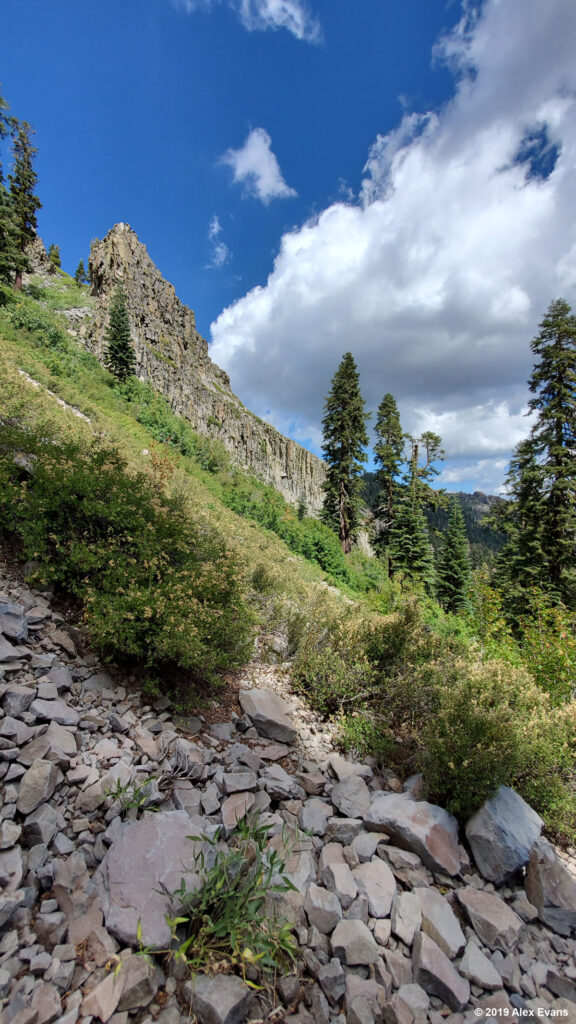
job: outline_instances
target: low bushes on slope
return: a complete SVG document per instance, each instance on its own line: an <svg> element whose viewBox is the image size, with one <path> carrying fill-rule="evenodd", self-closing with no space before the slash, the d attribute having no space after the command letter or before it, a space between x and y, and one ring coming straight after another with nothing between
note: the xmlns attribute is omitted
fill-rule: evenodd
<svg viewBox="0 0 576 1024"><path fill-rule="evenodd" d="M104 655L136 658L150 665L173 663L209 679L216 671L243 663L251 652L252 615L244 602L239 567L214 529L192 521L180 499L166 495L147 474L130 475L119 452L95 440L85 449L79 441L48 437L48 428L27 429L6 422L0 425L0 530L20 542L23 556L38 561L37 578L45 583L53 581L82 600L92 642Z"/></svg>
<svg viewBox="0 0 576 1024"><path fill-rule="evenodd" d="M542 816L553 833L573 839L576 834L576 796L574 785L576 746L576 703L572 701L555 706L554 699L519 661L495 660L480 661L471 643L459 633L457 620L447 615L443 629L436 633L426 620L426 609L414 597L405 599L392 614L350 612L331 622L316 619L306 630L293 668L297 685L316 709L339 720L343 745L365 754L373 754L405 771L423 770L427 795L465 821L501 784L513 786Z"/></svg>

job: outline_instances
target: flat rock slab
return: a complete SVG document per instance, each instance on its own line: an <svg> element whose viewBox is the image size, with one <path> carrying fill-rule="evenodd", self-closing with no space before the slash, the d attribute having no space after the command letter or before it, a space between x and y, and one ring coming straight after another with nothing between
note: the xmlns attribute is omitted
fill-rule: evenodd
<svg viewBox="0 0 576 1024"><path fill-rule="evenodd" d="M354 869L353 874L359 893L363 893L367 896L370 915L375 918L383 918L389 916L397 896L397 888L396 881L392 872L385 862L377 858Z"/></svg>
<svg viewBox="0 0 576 1024"><path fill-rule="evenodd" d="M436 996L444 1001L455 1012L461 1012L470 1000L470 989L469 982L458 973L446 955L432 939L421 931L414 940L413 953L414 980L431 996Z"/></svg>
<svg viewBox="0 0 576 1024"><path fill-rule="evenodd" d="M257 731L262 736L284 743L293 744L296 740L297 732L289 716L289 706L285 700L276 694L262 689L240 690L239 699L243 712L248 715Z"/></svg>
<svg viewBox="0 0 576 1024"><path fill-rule="evenodd" d="M458 844L458 824L455 818L442 808L424 801L420 802L413 801L407 794L377 792L373 797L371 806L363 821L370 830L386 832L398 846L418 854L424 864L432 870L454 875L460 871L461 859Z"/></svg>
<svg viewBox="0 0 576 1024"><path fill-rule="evenodd" d="M542 922L560 935L567 936L576 931L576 882L560 858L552 845L546 839L539 839L533 846L527 871L525 887L528 898L537 909L539 918Z"/></svg>
<svg viewBox="0 0 576 1024"><path fill-rule="evenodd" d="M163 948L170 944L170 930L164 918L170 907L169 899L158 890L164 886L170 893L178 888L183 877L191 892L199 886L199 877L195 869L194 855L199 852L204 844L190 840L188 836L199 831L184 811L173 811L151 815L128 825L110 847L93 879L102 903L107 929L123 943L134 947L138 946L137 928L140 919L142 930L142 943L153 948Z"/></svg>
<svg viewBox="0 0 576 1024"><path fill-rule="evenodd" d="M38 698L31 703L30 710L40 719L55 722L63 726L76 726L79 721L79 713L62 699L48 700Z"/></svg>
<svg viewBox="0 0 576 1024"><path fill-rule="evenodd" d="M544 820L511 788L500 786L495 795L485 803L467 823L465 830L477 867L483 877L497 885L503 884L514 876L529 860L532 847L540 835Z"/></svg>
<svg viewBox="0 0 576 1024"><path fill-rule="evenodd" d="M53 794L60 776L57 766L49 761L40 759L35 761L25 773L20 782L17 801L17 809L23 814L28 815L41 804L46 802Z"/></svg>
<svg viewBox="0 0 576 1024"><path fill-rule="evenodd" d="M254 1001L254 993L238 976L221 974L214 977L198 974L193 981L185 983L185 994L192 1012L201 1024L241 1024L249 1014Z"/></svg>
<svg viewBox="0 0 576 1024"><path fill-rule="evenodd" d="M419 904L422 917L422 930L429 935L450 959L454 959L465 947L466 941L458 920L447 900L436 889L419 887L414 890L414 894Z"/></svg>
<svg viewBox="0 0 576 1024"><path fill-rule="evenodd" d="M523 925L522 921L501 898L493 894L468 887L457 891L457 897L460 903L465 910L472 926L483 944L494 950L498 949L506 953L513 951L517 944Z"/></svg>
<svg viewBox="0 0 576 1024"><path fill-rule="evenodd" d="M331 937L331 944L333 955L348 966L361 965L370 965L378 960L378 947L369 929L361 920L343 920L338 923Z"/></svg>

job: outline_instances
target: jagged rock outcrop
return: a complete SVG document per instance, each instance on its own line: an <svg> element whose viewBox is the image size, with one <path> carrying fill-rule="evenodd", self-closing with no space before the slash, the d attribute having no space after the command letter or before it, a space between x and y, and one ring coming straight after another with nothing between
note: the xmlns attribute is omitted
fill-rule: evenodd
<svg viewBox="0 0 576 1024"><path fill-rule="evenodd" d="M93 244L89 262L91 288L97 304L93 325L86 342L99 358L103 354L111 293L121 283L126 294L139 378L148 382L168 400L174 412L187 418L197 431L220 439L234 460L277 488L290 502L304 501L310 512L318 511L323 501L322 483L325 477L325 467L321 460L248 411L232 391L228 375L210 360L207 343L196 329L194 312L178 300L173 286L165 280L150 258L145 247L128 225L121 223L114 226L104 239Z"/></svg>

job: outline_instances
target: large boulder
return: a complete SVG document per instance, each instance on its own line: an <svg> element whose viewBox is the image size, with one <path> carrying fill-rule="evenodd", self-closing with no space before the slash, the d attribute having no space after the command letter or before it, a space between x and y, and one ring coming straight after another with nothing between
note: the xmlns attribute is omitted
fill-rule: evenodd
<svg viewBox="0 0 576 1024"><path fill-rule="evenodd" d="M289 717L289 706L286 701L276 694L262 689L240 690L239 699L243 711L251 720L258 733L263 736L285 743L291 744L295 742L297 733Z"/></svg>
<svg viewBox="0 0 576 1024"><path fill-rule="evenodd" d="M134 947L138 945L138 922L141 921L142 943L153 948L164 948L170 943L170 930L164 917L171 909L170 900L161 890L165 889L169 894L177 889L183 878L189 891L196 891L200 884L200 877L196 869L195 858L205 844L190 840L191 833L198 833L189 816L182 810L152 814L126 826L118 838L113 842L93 878L102 903L107 929L123 943Z"/></svg>
<svg viewBox="0 0 576 1024"><path fill-rule="evenodd" d="M500 786L495 795L484 804L466 824L465 830L477 867L483 877L497 885L501 885L511 879L529 860L532 847L540 835L543 823L539 815L511 788Z"/></svg>
<svg viewBox="0 0 576 1024"><path fill-rule="evenodd" d="M527 871L525 886L527 895L531 903L537 908L539 918L542 922L560 935L567 936L576 931L576 882L558 855L555 849L547 840L540 838L533 846Z"/></svg>
<svg viewBox="0 0 576 1024"><path fill-rule="evenodd" d="M406 794L376 792L373 798L371 806L364 819L366 825L370 830L386 832L399 847L417 853L425 865L434 871L445 872L450 875L456 875L460 871L461 859L458 844L458 824L455 818L445 810L431 803L414 801Z"/></svg>

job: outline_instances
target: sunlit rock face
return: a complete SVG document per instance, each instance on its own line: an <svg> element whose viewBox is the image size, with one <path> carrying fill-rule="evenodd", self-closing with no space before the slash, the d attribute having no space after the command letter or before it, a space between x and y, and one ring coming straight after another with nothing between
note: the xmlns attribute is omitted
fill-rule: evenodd
<svg viewBox="0 0 576 1024"><path fill-rule="evenodd" d="M89 261L91 290L97 304L92 328L86 340L87 346L101 358L104 352L109 303L115 288L121 284L125 292L136 356L138 377L164 395L174 412L187 418L195 430L219 439L229 452L233 460L275 487L291 502L303 501L310 512L318 511L323 501L322 483L325 478L325 466L321 460L248 411L232 392L228 375L209 358L207 341L196 330L194 312L177 298L174 287L164 279L150 258L145 247L128 225L121 223L114 226L104 239L93 243Z"/></svg>

